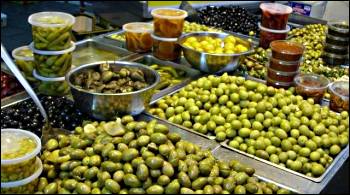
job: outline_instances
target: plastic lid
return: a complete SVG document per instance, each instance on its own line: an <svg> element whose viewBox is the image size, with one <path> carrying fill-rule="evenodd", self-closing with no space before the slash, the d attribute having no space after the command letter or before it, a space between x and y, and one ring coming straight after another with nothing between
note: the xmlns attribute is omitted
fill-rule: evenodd
<svg viewBox="0 0 350 195"><path fill-rule="evenodd" d="M328 34L325 36L329 39L340 41L348 42L349 40L349 38L347 37L340 37Z"/></svg>
<svg viewBox="0 0 350 195"><path fill-rule="evenodd" d="M16 60L33 61L34 61L33 53L31 49L30 50L29 46L22 46L17 48L12 51L12 57L16 59Z"/></svg>
<svg viewBox="0 0 350 195"><path fill-rule="evenodd" d="M271 83L277 86L288 87L294 84L292 83L294 82L283 82L272 80L274 79L267 78L267 82Z"/></svg>
<svg viewBox="0 0 350 195"><path fill-rule="evenodd" d="M26 154L17 158L11 159L1 159L1 165L6 165L15 164L31 159L37 155L40 152L41 148L41 141L38 136L37 136L33 133L28 131L17 129L12 129L8 128L10 129L1 129L1 154L2 154L6 152L15 152L19 150L19 146L20 146L19 142L23 140L25 138L29 138L36 142L36 148L29 153Z"/></svg>
<svg viewBox="0 0 350 195"><path fill-rule="evenodd" d="M348 59L349 57L349 55L348 54L342 55L340 55L336 54L323 51L323 54L322 55L327 57L330 58L344 59Z"/></svg>
<svg viewBox="0 0 350 195"><path fill-rule="evenodd" d="M38 178L41 174L43 170L43 166L41 161L40 158L36 157L36 163L38 167L38 170L30 176L24 179L16 181L8 182L1 182L1 188L10 188L22 186L27 184Z"/></svg>
<svg viewBox="0 0 350 195"><path fill-rule="evenodd" d="M294 66L298 63L301 64L299 63L303 63L304 58L302 56L299 60L295 61L286 61L278 59L272 57L272 53L270 52L268 52L269 61L274 61L272 62L277 63L283 65L290 66Z"/></svg>
<svg viewBox="0 0 350 195"><path fill-rule="evenodd" d="M335 22L329 22L328 24L328 28L338 32L341 33L345 33L343 34L349 33L349 23L345 21L337 21ZM344 28L338 27L340 26L344 26Z"/></svg>
<svg viewBox="0 0 350 195"><path fill-rule="evenodd" d="M330 83L329 79L322 75L315 74L309 73L299 74L294 78L294 82L299 86L310 89L323 89L328 87ZM305 81L308 81L313 82L308 85L309 84L305 84ZM320 86L315 86L315 83L319 85Z"/></svg>
<svg viewBox="0 0 350 195"><path fill-rule="evenodd" d="M178 38L167 38L159 37L155 35L152 33L151 36L153 39L161 41L170 42L177 42L178 40Z"/></svg>
<svg viewBox="0 0 350 195"><path fill-rule="evenodd" d="M45 27L60 27L64 26L73 25L75 22L75 17L70 14L61 12L38 12L40 13L36 13L29 16L28 21L31 25Z"/></svg>
<svg viewBox="0 0 350 195"><path fill-rule="evenodd" d="M343 81L336 81L332 83L329 87L329 90L333 93L340 97L342 97L342 99L349 99L349 81L345 81L341 80ZM343 89L345 92L346 93L341 93L340 94L339 89Z"/></svg>
<svg viewBox="0 0 350 195"><path fill-rule="evenodd" d="M328 43L326 43L325 46L325 48L329 48L337 50L347 50L350 48L347 46L343 46L335 45Z"/></svg>
<svg viewBox="0 0 350 195"><path fill-rule="evenodd" d="M267 28L262 26L260 22L259 21L258 25L260 29L264 31L273 33L280 34L288 33L291 29L289 25L286 25L286 29L284 30L276 30Z"/></svg>
<svg viewBox="0 0 350 195"><path fill-rule="evenodd" d="M288 14L292 13L293 9L289 6L283 5L284 4L274 3L262 3L261 2L260 7L263 11L267 11L271 13L272 14Z"/></svg>
<svg viewBox="0 0 350 195"><path fill-rule="evenodd" d="M173 8L157 8L152 10L151 13L152 16L155 17L166 19L182 19L187 17L188 15L187 11L179 9Z"/></svg>
<svg viewBox="0 0 350 195"><path fill-rule="evenodd" d="M133 23L128 23L123 25L122 29L125 31L137 33L142 33L149 32L149 33L153 32L153 24L149 23L141 22L131 22Z"/></svg>
<svg viewBox="0 0 350 195"><path fill-rule="evenodd" d="M33 53L37 54L46 55L60 55L74 51L76 47L74 42L72 40L72 46L69 48L64 50L56 51L51 51L41 50L35 49L34 44L34 42L31 42L29 46L29 47L33 52Z"/></svg>
<svg viewBox="0 0 350 195"><path fill-rule="evenodd" d="M37 73L36 68L35 70L34 68L33 73L34 78L38 79L38 80L51 82L64 81L65 79L65 77L57 77L53 78L45 77L42 76Z"/></svg>
<svg viewBox="0 0 350 195"><path fill-rule="evenodd" d="M273 69L268 66L270 65L267 65L268 69L268 71L272 71L273 72L277 75L284 76L292 76L299 73L299 70L294 72L290 72L278 71Z"/></svg>

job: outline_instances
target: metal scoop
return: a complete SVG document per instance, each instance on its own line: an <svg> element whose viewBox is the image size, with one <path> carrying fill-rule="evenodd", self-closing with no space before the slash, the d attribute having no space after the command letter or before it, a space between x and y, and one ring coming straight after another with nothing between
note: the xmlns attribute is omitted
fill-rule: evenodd
<svg viewBox="0 0 350 195"><path fill-rule="evenodd" d="M1 44L1 57L5 63L15 76L24 88L29 95L33 100L35 104L39 107L40 112L43 117L45 121L45 123L42 129L42 142L45 143L51 138L56 136L59 134L71 134L71 132L67 130L55 128L52 128L50 124L48 116L45 110L36 94L30 85L24 77L11 58L2 43Z"/></svg>

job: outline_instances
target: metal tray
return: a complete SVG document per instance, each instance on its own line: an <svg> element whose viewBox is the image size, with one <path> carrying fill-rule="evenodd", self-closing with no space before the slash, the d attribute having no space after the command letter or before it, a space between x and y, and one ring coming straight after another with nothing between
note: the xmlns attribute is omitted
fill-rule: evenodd
<svg viewBox="0 0 350 195"><path fill-rule="evenodd" d="M98 61L102 61L107 60L111 61L116 60L122 60L127 57L132 55L135 54L131 52L124 49L102 41L97 37L95 38L87 39L80 41L76 43L76 48L73 52L72 63L73 66L78 66L84 64L92 63ZM99 50L100 50L101 54L95 52ZM81 52L80 54L77 52ZM83 50L85 49L86 51Z"/></svg>
<svg viewBox="0 0 350 195"><path fill-rule="evenodd" d="M103 37L109 40L109 42L113 43L112 44L122 48L126 48L125 41L117 40L112 38L111 36L114 35L121 35L125 33L123 32L125 31L121 30L120 31L107 33L102 35L102 37Z"/></svg>
<svg viewBox="0 0 350 195"><path fill-rule="evenodd" d="M182 86L186 85L192 80L197 77L201 75L200 71L191 68L185 65L178 64L170 61L166 61L158 59L151 55L148 54L144 55L140 55L133 58L129 58L128 61L132 61L140 63L148 66L154 64L156 64L160 66L169 66L174 68L178 70L181 70L186 72L185 78L180 83L164 89L153 95L153 99L158 99L162 97L175 89L181 88Z"/></svg>

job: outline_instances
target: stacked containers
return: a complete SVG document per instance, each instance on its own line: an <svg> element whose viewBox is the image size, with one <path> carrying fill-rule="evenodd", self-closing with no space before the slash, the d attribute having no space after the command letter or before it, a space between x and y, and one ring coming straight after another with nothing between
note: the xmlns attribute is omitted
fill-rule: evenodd
<svg viewBox="0 0 350 195"><path fill-rule="evenodd" d="M154 31L152 35L153 41L153 55L158 58L164 60L169 60L171 61L179 59L181 55L181 48L178 43L178 39L182 33L184 24L184 20L188 15L186 11L180 9L170 8L160 8L152 10L151 14L154 19L153 26L154 24Z"/></svg>
<svg viewBox="0 0 350 195"><path fill-rule="evenodd" d="M29 45L34 54L36 74L34 77L42 81L38 88L39 92L46 95L63 95L70 91L68 90L61 90L69 85L64 80L65 74L70 70L72 63L72 53L75 49L75 45L71 38L71 32L75 19L72 15L60 12L39 12L41 13L36 13L29 16L28 21L32 26L33 43ZM46 78L43 80L39 78Z"/></svg>
<svg viewBox="0 0 350 195"><path fill-rule="evenodd" d="M123 30L125 31L126 47L128 50L133 52L140 53L151 51L153 42L152 39L151 35L153 31L153 25L149 23L138 22L134 22L132 23L128 23L124 25L123 26Z"/></svg>
<svg viewBox="0 0 350 195"><path fill-rule="evenodd" d="M293 85L294 77L298 74L300 65L302 62L302 57L304 50L304 45L294 42L283 40L279 40L271 42L270 46L272 51L270 55L269 61L267 65L267 85L273 86L278 88L282 87L283 88L288 88Z"/></svg>
<svg viewBox="0 0 350 195"><path fill-rule="evenodd" d="M35 192L36 187L38 179L43 169L41 160L37 156L41 149L41 142L39 138L34 134L28 131L21 130L17 129L2 129L1 132L1 193L11 194L18 193L22 193L31 194Z"/></svg>
<svg viewBox="0 0 350 195"><path fill-rule="evenodd" d="M32 50L27 46L22 46L18 48L17 48L12 51L12 56L15 60L16 65L17 65L26 79L32 83L34 83L38 81L33 77L32 73L35 66L35 64Z"/></svg>
<svg viewBox="0 0 350 195"><path fill-rule="evenodd" d="M292 12L292 8L278 3L261 3L260 7L262 11L262 22L258 24L260 29L260 40L259 45L265 49L267 49L272 41L277 40L282 40L286 39L289 31L290 31L290 27L287 25L288 21L289 14Z"/></svg>
<svg viewBox="0 0 350 195"><path fill-rule="evenodd" d="M326 40L323 54L323 58L326 63L330 65L339 65L346 64L348 63L349 45L349 25L345 22L331 22L329 23L328 24L328 31L326 36Z"/></svg>

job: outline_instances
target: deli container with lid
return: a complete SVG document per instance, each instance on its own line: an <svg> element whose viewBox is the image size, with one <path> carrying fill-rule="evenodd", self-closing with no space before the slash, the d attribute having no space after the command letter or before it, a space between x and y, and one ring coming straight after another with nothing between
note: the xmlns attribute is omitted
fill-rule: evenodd
<svg viewBox="0 0 350 195"><path fill-rule="evenodd" d="M310 73L306 74L300 74L295 77L294 80L296 87L296 93L299 95L303 96L305 99L310 98L314 99L315 104L316 103L320 103L328 87L330 82L329 79L322 75L312 74L313 73Z"/></svg>
<svg viewBox="0 0 350 195"><path fill-rule="evenodd" d="M324 51L326 52L335 54L340 55L345 55L349 53L349 47L347 46L339 46L328 43L326 43L324 47Z"/></svg>
<svg viewBox="0 0 350 195"><path fill-rule="evenodd" d="M300 66L303 62L302 59L297 61L285 61L277 59L270 57L268 66L272 69L276 70L277 71L290 72L294 72L298 71Z"/></svg>
<svg viewBox="0 0 350 195"><path fill-rule="evenodd" d="M330 109L337 112L345 111L349 111L349 81L334 81L329 87L329 91L331 95L330 100Z"/></svg>
<svg viewBox="0 0 350 195"><path fill-rule="evenodd" d="M181 47L178 43L178 39L176 38L165 38L159 37L153 34L152 33L153 43L153 55L159 59L164 60L174 61L179 59L181 54Z"/></svg>
<svg viewBox="0 0 350 195"><path fill-rule="evenodd" d="M40 84L38 86L38 92L45 95L60 96L62 96L68 94L70 89L68 84L65 80L65 77L60 77L52 78L44 77L39 75L35 69L33 72L33 76L40 81Z"/></svg>
<svg viewBox="0 0 350 195"><path fill-rule="evenodd" d="M348 46L349 44L349 38L347 37L340 37L328 34L326 36L326 43L327 43L338 46Z"/></svg>
<svg viewBox="0 0 350 195"><path fill-rule="evenodd" d="M304 50L304 46L302 44L290 41L284 40L277 40L272 42L271 42L270 46L272 53L272 58L273 58L286 61L297 61L301 59L303 55Z"/></svg>
<svg viewBox="0 0 350 195"><path fill-rule="evenodd" d="M28 21L32 26L32 33L34 45L35 49L55 51L67 49L71 47L71 32L73 25L75 22L75 18L71 15L66 13L60 12L39 12L29 16Z"/></svg>
<svg viewBox="0 0 350 195"><path fill-rule="evenodd" d="M30 176L39 168L36 163L36 157L41 149L41 141L38 136L28 131L17 129L1 129L1 182L9 182L21 180Z"/></svg>
<svg viewBox="0 0 350 195"><path fill-rule="evenodd" d="M41 76L54 78L55 77L60 77L65 76L66 73L71 69L72 63L72 54L75 49L75 45L72 41L71 43L71 47L67 49L59 51L47 51L35 49L33 41L30 45L30 47L34 54L34 58L36 65L36 69Z"/></svg>
<svg viewBox="0 0 350 195"><path fill-rule="evenodd" d="M178 38L182 33L185 19L188 15L186 11L180 9L170 8L160 8L152 10L151 14L153 17L154 30L154 34L159 37L170 38Z"/></svg>
<svg viewBox="0 0 350 195"><path fill-rule="evenodd" d="M261 22L263 27L276 30L282 30L286 29L286 28L288 21L289 14L293 12L292 7L277 3L262 3L260 4L260 8L262 11L262 20Z"/></svg>
<svg viewBox="0 0 350 195"><path fill-rule="evenodd" d="M276 81L272 79L267 78L266 82L267 86L271 86L276 88L280 88L287 89L293 86L295 84L292 82L284 82Z"/></svg>
<svg viewBox="0 0 350 195"><path fill-rule="evenodd" d="M299 72L299 71L292 72L288 72L280 71L275 70L268 66L267 69L267 78L277 81L282 82L288 83L293 82L294 78Z"/></svg>
<svg viewBox="0 0 350 195"><path fill-rule="evenodd" d="M326 25L328 25L328 34L331 35L335 36L348 38L349 36L349 26L348 22L344 21L338 21L334 22L330 22Z"/></svg>
<svg viewBox="0 0 350 195"><path fill-rule="evenodd" d="M34 158L36 159L34 163L33 163L37 168L33 174L23 179L17 181L5 182L1 182L1 194L32 194L36 192L37 187L39 179L38 179L41 174L43 170L43 166L41 161L39 157Z"/></svg>
<svg viewBox="0 0 350 195"><path fill-rule="evenodd" d="M32 72L35 67L34 56L32 50L27 46L22 46L17 48L12 51L12 56L14 59L16 64L24 75L27 80L31 82L36 82L37 80L32 76Z"/></svg>
<svg viewBox="0 0 350 195"><path fill-rule="evenodd" d="M149 23L139 22L134 22L132 23L128 23L123 25L123 30L125 31L126 47L129 51L140 53L151 51L152 47L152 43L153 43L151 35L153 31L153 25Z"/></svg>
<svg viewBox="0 0 350 195"><path fill-rule="evenodd" d="M325 63L329 65L344 65L349 63L349 56L348 54L342 55L335 54L326 52L324 51L322 54L322 58Z"/></svg>
<svg viewBox="0 0 350 195"><path fill-rule="evenodd" d="M274 30L263 27L259 22L258 25L260 29L260 33L259 46L265 49L269 48L271 42L277 40L285 40L287 37L290 30L290 26L288 24L285 30Z"/></svg>

